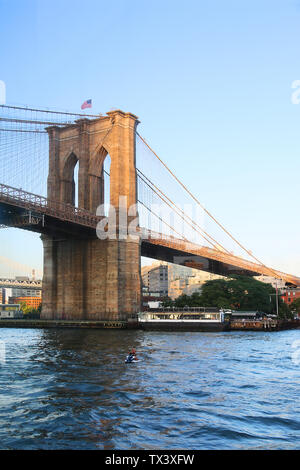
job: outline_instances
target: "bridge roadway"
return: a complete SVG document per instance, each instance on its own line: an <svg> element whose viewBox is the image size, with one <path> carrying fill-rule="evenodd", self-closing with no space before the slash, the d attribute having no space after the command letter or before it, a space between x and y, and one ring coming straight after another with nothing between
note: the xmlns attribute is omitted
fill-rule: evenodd
<svg viewBox="0 0 300 470"><path fill-rule="evenodd" d="M77 208L71 205L49 200L47 198L26 192L21 189L14 188L0 183L0 225L5 226L20 228L56 237L63 237L96 238L96 224L102 219L86 210ZM290 274L284 273L260 264L251 262L240 257L166 235L147 231L141 227L141 233L147 232L147 237L142 237L141 250L141 255L168 262L186 266L220 275L229 276L233 274L239 274L251 276L263 274L268 276L272 274L290 284L300 287L300 278Z"/></svg>

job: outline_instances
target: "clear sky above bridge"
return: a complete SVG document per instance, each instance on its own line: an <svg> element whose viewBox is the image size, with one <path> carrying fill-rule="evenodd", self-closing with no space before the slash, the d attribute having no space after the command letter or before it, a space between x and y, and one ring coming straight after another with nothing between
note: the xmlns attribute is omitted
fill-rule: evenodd
<svg viewBox="0 0 300 470"><path fill-rule="evenodd" d="M300 78L299 46L300 42L300 2L296 0L209 1L143 0L138 1L66 0L0 0L0 16L1 20L0 77L6 84L7 104L25 104L79 112L82 101L93 99L92 113L104 113L113 107L136 113L141 119L139 131L159 154L213 214L254 253L267 264L281 270L300 275L300 256L299 243L300 221L298 216L300 160L300 105L292 104L292 83ZM40 269L42 265L42 246L38 236L19 230L0 230L0 255ZM8 271L0 264L0 276Z"/></svg>

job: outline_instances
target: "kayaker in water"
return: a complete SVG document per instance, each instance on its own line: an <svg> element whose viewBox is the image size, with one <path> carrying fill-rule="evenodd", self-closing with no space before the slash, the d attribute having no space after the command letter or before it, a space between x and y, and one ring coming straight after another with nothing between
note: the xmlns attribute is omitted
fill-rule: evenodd
<svg viewBox="0 0 300 470"><path fill-rule="evenodd" d="M136 360L138 360L136 354L136 352L134 348L132 348L131 351L130 350L126 359L127 362L132 362Z"/></svg>
<svg viewBox="0 0 300 470"><path fill-rule="evenodd" d="M136 351L135 348L132 348L131 353L129 353L133 356L134 360L138 360L136 355Z"/></svg>

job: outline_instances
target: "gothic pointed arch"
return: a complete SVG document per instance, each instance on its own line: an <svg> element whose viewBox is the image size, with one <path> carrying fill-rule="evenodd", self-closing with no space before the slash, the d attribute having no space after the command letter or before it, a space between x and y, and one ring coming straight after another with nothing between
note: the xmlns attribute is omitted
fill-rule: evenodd
<svg viewBox="0 0 300 470"><path fill-rule="evenodd" d="M90 209L94 214L98 207L102 204L109 204L110 200L110 164L111 158L107 148L102 144L91 156L90 160L89 173L90 201ZM108 161L110 163L107 165Z"/></svg>
<svg viewBox="0 0 300 470"><path fill-rule="evenodd" d="M76 154L72 151L66 155L65 158L62 163L62 178L66 180L72 180L74 172L74 169L79 159Z"/></svg>
<svg viewBox="0 0 300 470"><path fill-rule="evenodd" d="M76 191L74 175L74 171L78 162L79 165L79 159L75 153L72 151L66 155L62 162L61 179L61 201L65 203L69 203L70 204L75 205L75 195Z"/></svg>

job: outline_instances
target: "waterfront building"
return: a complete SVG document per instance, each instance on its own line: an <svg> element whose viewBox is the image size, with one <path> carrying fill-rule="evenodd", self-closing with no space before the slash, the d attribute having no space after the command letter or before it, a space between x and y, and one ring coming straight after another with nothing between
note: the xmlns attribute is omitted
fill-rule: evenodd
<svg viewBox="0 0 300 470"><path fill-rule="evenodd" d="M20 307L20 304L0 304L0 318L3 319L19 318L23 316L23 314Z"/></svg>
<svg viewBox="0 0 300 470"><path fill-rule="evenodd" d="M210 280L218 279L223 278L222 276L213 274L195 269L182 266L173 265L169 264L169 297L173 300L183 294L191 295L195 292L201 293L202 287L204 283Z"/></svg>
<svg viewBox="0 0 300 470"><path fill-rule="evenodd" d="M283 292L282 290L281 297L282 299L286 304L290 306L292 303L294 301L299 298L300 298L300 288L286 288Z"/></svg>
<svg viewBox="0 0 300 470"><path fill-rule="evenodd" d="M276 287L281 290L281 289L285 288L285 281L278 279L275 278L275 277L263 275L259 275L261 276L256 276L253 278L261 282L262 282L273 285L271 286L276 289Z"/></svg>
<svg viewBox="0 0 300 470"><path fill-rule="evenodd" d="M180 278L172 280L169 283L169 289L168 287L169 297L173 300L174 300L182 294L187 285L187 280L183 278L184 279Z"/></svg>
<svg viewBox="0 0 300 470"><path fill-rule="evenodd" d="M41 305L42 299L41 297L33 296L21 296L19 297L10 297L9 300L9 304L13 304L20 303L18 304L25 303L26 305L27 306L36 309Z"/></svg>
<svg viewBox="0 0 300 470"><path fill-rule="evenodd" d="M188 267L164 262L156 262L150 265L142 267L142 279L144 288L148 288L148 292L157 293L161 296L168 296L173 300L183 294L191 295L195 292L201 293L201 288L206 281L223 278L222 276L213 274Z"/></svg>
<svg viewBox="0 0 300 470"><path fill-rule="evenodd" d="M147 274L153 269L157 267L162 263L158 261L156 261L152 263L152 264L144 266L141 267L141 275L143 280L143 284L144 286L148 286L148 279Z"/></svg>
<svg viewBox="0 0 300 470"><path fill-rule="evenodd" d="M162 263L153 267L153 266L149 269L145 269L142 274L143 285L147 287L150 292L154 293L158 293L159 295L164 297L168 296L168 266L166 263Z"/></svg>
<svg viewBox="0 0 300 470"><path fill-rule="evenodd" d="M13 296L12 295L12 289L10 288L2 288L0 292L1 295L2 292L2 296L0 295L0 302L2 302L2 304L8 304L9 302L9 297Z"/></svg>
<svg viewBox="0 0 300 470"><path fill-rule="evenodd" d="M40 297L41 299L42 293L41 289L31 289L19 287L15 287L11 289L11 297ZM15 279L19 281L29 281L30 279L29 277L25 276L16 276Z"/></svg>
<svg viewBox="0 0 300 470"><path fill-rule="evenodd" d="M285 283L286 282L279 279L273 278L275 277L262 275L260 276L256 276L255 279L272 285L272 287L279 290L279 294L285 304L289 306L291 305L293 301L294 301L300 297L300 288L298 288L286 287Z"/></svg>

